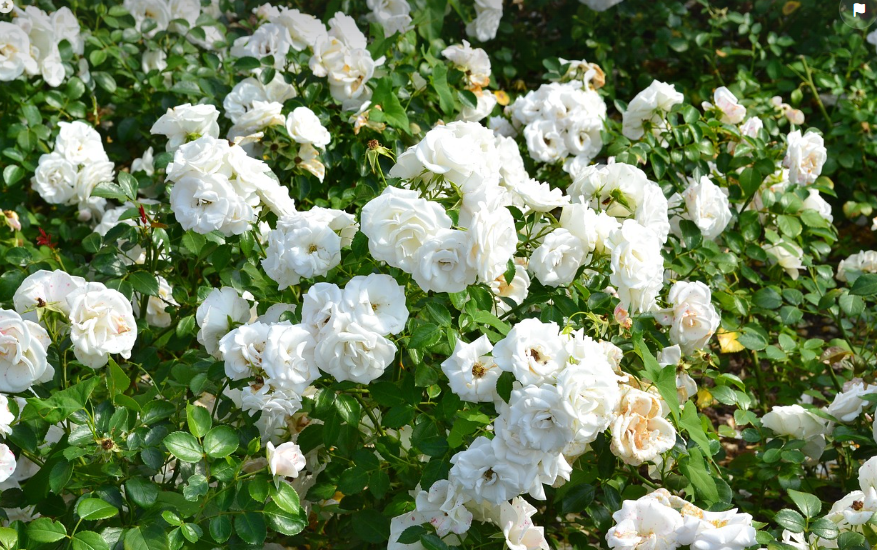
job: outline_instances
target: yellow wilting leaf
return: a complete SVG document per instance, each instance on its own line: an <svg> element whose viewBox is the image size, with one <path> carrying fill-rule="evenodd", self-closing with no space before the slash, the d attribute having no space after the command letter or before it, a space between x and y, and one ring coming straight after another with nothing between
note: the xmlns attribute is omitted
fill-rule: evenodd
<svg viewBox="0 0 877 550"><path fill-rule="evenodd" d="M702 409L711 405L713 401L713 397L709 389L705 388L700 388L697 393L696 404L699 409Z"/></svg>
<svg viewBox="0 0 877 550"><path fill-rule="evenodd" d="M493 92L496 99L499 105L503 106L507 106L510 101L509 95L504 91L501 90Z"/></svg>
<svg viewBox="0 0 877 550"><path fill-rule="evenodd" d="M787 16L795 12L801 5L799 1L790 0L784 4L783 9L783 14Z"/></svg>
<svg viewBox="0 0 877 550"><path fill-rule="evenodd" d="M738 341L738 333L725 331L724 329L720 329L717 333L717 337L719 341L721 353L735 353L743 350L744 348Z"/></svg>

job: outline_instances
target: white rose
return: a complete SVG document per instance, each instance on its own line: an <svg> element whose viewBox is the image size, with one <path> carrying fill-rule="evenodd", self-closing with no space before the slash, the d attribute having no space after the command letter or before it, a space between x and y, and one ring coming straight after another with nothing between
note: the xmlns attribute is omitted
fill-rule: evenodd
<svg viewBox="0 0 877 550"><path fill-rule="evenodd" d="M39 194L42 199L51 204L65 204L76 196L77 169L75 165L70 162L61 154L55 152L41 155L30 187Z"/></svg>
<svg viewBox="0 0 877 550"><path fill-rule="evenodd" d="M663 286L663 258L661 254L661 245L654 233L633 220L626 220L619 229L612 234L610 238L612 272L609 281L618 288L618 294L621 302L631 314L643 311L649 311L655 307L657 294Z"/></svg>
<svg viewBox="0 0 877 550"><path fill-rule="evenodd" d="M267 23L258 27L252 35L237 38L230 49L230 54L236 58L249 57L261 58L272 56L274 60L274 69L285 69L287 54L292 46L292 39L286 27L282 25L273 23Z"/></svg>
<svg viewBox="0 0 877 550"><path fill-rule="evenodd" d="M145 35L150 37L159 32L167 29L172 17L168 3L164 0L124 0L123 5L135 20L135 28L140 32L147 18L155 23L155 27Z"/></svg>
<svg viewBox="0 0 877 550"><path fill-rule="evenodd" d="M859 417L866 403L862 396L877 393L877 385L865 385L861 379L855 379L844 384L844 391L838 393L826 409L827 413L833 416L841 422L846 423L852 422Z"/></svg>
<svg viewBox="0 0 877 550"><path fill-rule="evenodd" d="M31 44L27 33L18 26L3 20L0 24L0 51L3 57L3 61L0 65L0 81L11 81L25 73L29 75L35 75L39 73L39 66L31 54Z"/></svg>
<svg viewBox="0 0 877 550"><path fill-rule="evenodd" d="M572 283L578 270L588 259L586 244L564 228L559 228L546 235L542 243L533 253L530 259L529 268L543 285L555 287Z"/></svg>
<svg viewBox="0 0 877 550"><path fill-rule="evenodd" d="M627 500L623 502L621 509L612 515L615 525L606 533L606 538L609 548L623 550L641 550L650 549L671 550L680 546L677 540L677 532L682 529L683 519L679 512L672 508L661 503L654 499L642 498L635 501Z"/></svg>
<svg viewBox="0 0 877 550"><path fill-rule="evenodd" d="M197 20L201 13L201 4L199 0L168 0L168 5L171 16L171 20L182 19L187 22L189 28L196 26ZM188 28L183 25L171 24L168 29L181 34L187 34Z"/></svg>
<svg viewBox="0 0 877 550"><path fill-rule="evenodd" d="M496 504L509 500L523 492L532 482L535 471L534 465L529 466L498 459L489 438L481 436L474 440L466 450L456 453L450 460L452 466L448 475L448 480L457 486L476 502L487 501Z"/></svg>
<svg viewBox="0 0 877 550"><path fill-rule="evenodd" d="M697 180L689 180L689 185L681 195L681 199L684 200L686 211L682 218L690 220L699 228L704 238L714 240L721 234L733 218L728 199L726 190L715 185L709 177L704 176ZM681 234L677 223L674 231L677 235Z"/></svg>
<svg viewBox="0 0 877 550"><path fill-rule="evenodd" d="M284 125L286 121L285 117L281 114L283 106L280 102L257 101L257 100L252 103L252 108L237 118L234 125L229 132L229 136L246 136L263 130L271 126L280 126Z"/></svg>
<svg viewBox="0 0 877 550"><path fill-rule="evenodd" d="M877 272L877 251L871 250L864 251L851 255L847 258L839 262L836 276L839 281L848 281L847 272L849 271L861 273L873 273Z"/></svg>
<svg viewBox="0 0 877 550"><path fill-rule="evenodd" d="M708 102L703 102L702 106L704 110L717 109L722 113L721 122L728 124L739 124L745 118L746 112L746 108L739 104L737 98L725 86L717 88L714 92L714 105Z"/></svg>
<svg viewBox="0 0 877 550"><path fill-rule="evenodd" d="M387 187L381 195L373 199L362 208L361 217L361 230L369 239L369 251L374 258L409 272L413 270L415 253L427 239L441 229L450 229L451 220L439 204L420 198L416 191Z"/></svg>
<svg viewBox="0 0 877 550"><path fill-rule="evenodd" d="M218 343L218 349L224 362L226 376L233 380L241 380L252 376L263 369L263 357L267 344L270 326L259 322L240 326L232 330L220 339Z"/></svg>
<svg viewBox="0 0 877 550"><path fill-rule="evenodd" d="M475 270L469 263L468 257L471 245L467 232L451 229L442 229L424 241L416 252L413 259L412 275L415 281L424 291L445 292L460 292L476 282L477 274Z"/></svg>
<svg viewBox="0 0 877 550"><path fill-rule="evenodd" d="M668 301L673 306L666 310L662 310L656 317L661 324L670 325L670 341L680 346L681 350L688 354L705 347L718 328L721 318L711 302L711 292L709 287L701 282L679 281L672 286L668 296Z"/></svg>
<svg viewBox="0 0 877 550"><path fill-rule="evenodd" d="M517 135L517 131L507 118L500 116L493 116L488 119L487 126L499 137L513 138Z"/></svg>
<svg viewBox="0 0 877 550"><path fill-rule="evenodd" d="M569 152L566 143L565 137L561 129L555 121L547 120L539 120L527 125L524 129L524 135L528 149L532 158L541 162L552 163L560 160L567 156Z"/></svg>
<svg viewBox="0 0 877 550"><path fill-rule="evenodd" d="M619 409L619 413L611 427L612 437L610 448L614 454L627 464L638 466L645 462L654 461L660 454L669 450L674 446L676 439L676 432L672 425L662 417L662 406L656 397L646 392L627 386L623 391Z"/></svg>
<svg viewBox="0 0 877 550"><path fill-rule="evenodd" d="M482 42L492 40L496 35L503 13L502 0L475 0L474 5L475 7L476 17L471 23L466 26L466 33L468 37L473 37Z"/></svg>
<svg viewBox="0 0 877 550"><path fill-rule="evenodd" d="M314 357L317 367L341 381L350 380L357 383L366 384L381 376L386 368L390 365L395 357L397 349L393 343L378 333L360 325L347 313L336 313L318 334Z"/></svg>
<svg viewBox="0 0 877 550"><path fill-rule="evenodd" d="M621 393L618 384L619 379L614 373L611 366L602 354L591 353L587 359L576 364L567 366L557 377L557 386L561 395L562 406L575 421L573 426L575 431L574 442L581 445L593 442L599 434L608 428L620 403Z"/></svg>
<svg viewBox="0 0 877 550"><path fill-rule="evenodd" d="M86 165L96 162L107 162L108 158L103 146L100 135L92 126L79 121L69 122L58 122L59 132L55 142L55 152L62 154L69 161L75 165Z"/></svg>
<svg viewBox="0 0 877 550"><path fill-rule="evenodd" d="M744 513L739 513L734 509L722 512L713 512L697 509L695 514L687 515L688 506L683 511L686 535L692 535L693 539L687 539L680 535L680 542L689 542L691 550L714 550L719 548L729 550L744 550L756 544L756 532L752 524L752 516Z"/></svg>
<svg viewBox="0 0 877 550"><path fill-rule="evenodd" d="M341 309L342 291L335 284L319 282L310 287L302 300L302 323L315 338Z"/></svg>
<svg viewBox="0 0 877 550"><path fill-rule="evenodd" d="M425 520L435 527L438 536L444 537L450 533L461 534L467 532L471 524L473 515L464 505L468 501L455 485L447 480L438 480L430 487L429 491L419 491L415 497L416 511L424 516Z"/></svg>
<svg viewBox="0 0 877 550"><path fill-rule="evenodd" d="M278 221L278 228L269 233L265 259L261 262L268 276L278 283L279 291L299 282L300 278L312 278L325 275L340 263L341 238L326 225L320 225L302 217L284 218Z"/></svg>
<svg viewBox="0 0 877 550"><path fill-rule="evenodd" d="M300 325L276 324L270 326L267 336L267 343L262 356L262 367L268 377L267 383L281 389L301 394L319 377L319 372L315 364L313 355L315 344L314 340L310 333Z"/></svg>
<svg viewBox="0 0 877 550"><path fill-rule="evenodd" d="M763 426L769 428L778 435L792 437L803 440L808 440L825 434L827 426L827 421L817 416L797 404L789 406L774 406L762 419Z"/></svg>
<svg viewBox="0 0 877 550"><path fill-rule="evenodd" d="M877 506L877 457L872 457L862 464L858 473L858 479L860 488L864 494L865 500L864 504L866 508L873 509Z"/></svg>
<svg viewBox="0 0 877 550"><path fill-rule="evenodd" d="M461 45L452 45L442 51L442 55L451 62L466 75L470 86L481 88L488 86L490 81L491 65L489 57L483 49L477 48L472 48L467 40L463 40Z"/></svg>
<svg viewBox="0 0 877 550"><path fill-rule="evenodd" d="M194 105L187 103L168 110L166 114L162 115L149 130L152 135L164 135L168 138L167 151L173 152L188 141L193 141L203 136L217 138L219 134L218 118L219 113L213 105Z"/></svg>
<svg viewBox="0 0 877 550"><path fill-rule="evenodd" d="M500 506L500 520L499 525L505 537L507 546L511 550L549 550L550 546L544 536L544 528L534 525L532 517L538 510L521 497L516 497L510 502L503 502Z"/></svg>
<svg viewBox="0 0 877 550"><path fill-rule="evenodd" d="M170 204L176 219L185 230L192 230L198 233L205 234L215 230L227 229L228 223L240 216L249 221L255 221L255 215L251 207L240 199L226 177L220 174L205 174L200 176L186 176L176 182L170 192Z"/></svg>
<svg viewBox="0 0 877 550"><path fill-rule="evenodd" d="M9 409L8 400L5 395L0 394L0 435L8 436L12 431L11 425L16 419L15 415L13 415Z"/></svg>
<svg viewBox="0 0 877 550"><path fill-rule="evenodd" d="M88 202L91 196L92 191L99 183L106 182L112 182L114 179L114 171L115 167L113 163L109 161L96 161L85 165L79 170L76 183L76 196L80 204Z"/></svg>
<svg viewBox="0 0 877 550"><path fill-rule="evenodd" d="M174 154L174 159L167 169L168 180L176 182L187 176L200 176L206 174L219 174L229 178L233 175L233 170L229 161L233 155L227 140L220 140L210 136L205 136L184 144L178 148Z"/></svg>
<svg viewBox="0 0 877 550"><path fill-rule="evenodd" d="M569 197L563 195L562 189L552 189L548 183L540 182L534 179L526 178L518 181L513 190L523 201L525 205L534 211L543 212L549 212L554 209L568 205L570 201Z"/></svg>
<svg viewBox="0 0 877 550"><path fill-rule="evenodd" d="M367 0L366 4L371 11L367 16L367 20L375 22L382 26L384 30L385 37L389 37L398 32L404 35L411 27L410 6L406 0Z"/></svg>
<svg viewBox="0 0 877 550"><path fill-rule="evenodd" d="M97 369L106 365L110 354L119 354L125 359L129 358L137 336L137 328L131 304L124 295L99 283L89 283L83 287L76 290L67 297L70 313L71 331L70 336L76 358L86 366Z"/></svg>
<svg viewBox="0 0 877 550"><path fill-rule="evenodd" d="M343 302L344 310L353 315L357 323L363 326L367 326L383 335L392 334L397 334L403 330L407 321L409 313L405 303L406 299L405 290L393 277L383 274L371 274L367 276L355 276L348 281L341 295L333 299L337 305ZM305 299L311 294L310 289Z"/></svg>
<svg viewBox="0 0 877 550"><path fill-rule="evenodd" d="M282 444L275 448L273 444L269 441L266 448L268 463L272 475L277 476L296 478L305 467L306 463L305 457L298 445L293 442L287 442Z"/></svg>
<svg viewBox="0 0 877 550"><path fill-rule="evenodd" d="M235 289L230 287L215 288L198 307L196 311L196 321L200 329L197 335L198 342L205 346L207 352L220 359L218 343L220 339L228 333L230 329L229 322L237 324L243 324L248 322L251 316L249 303L239 295Z"/></svg>
<svg viewBox="0 0 877 550"><path fill-rule="evenodd" d="M143 72L148 74L153 71L162 72L167 66L167 60L166 62L167 54L162 50L149 50L144 52L143 52L141 60L141 68Z"/></svg>
<svg viewBox="0 0 877 550"><path fill-rule="evenodd" d="M527 267L516 261L514 275L510 284L506 279L504 273L489 283L490 288L495 297L496 310L501 314L511 311L514 305L520 305L527 297L531 280L527 272Z"/></svg>
<svg viewBox="0 0 877 550"><path fill-rule="evenodd" d="M476 107L471 107L464 105L458 117L459 121L479 122L489 115L497 104L497 97L490 91L483 90L475 93L476 97Z"/></svg>
<svg viewBox="0 0 877 550"><path fill-rule="evenodd" d="M447 377L452 392L465 401L476 402L493 402L497 400L496 384L501 372L492 357L487 356L493 348L487 336L483 335L471 343L467 343L460 339L456 342L453 354L441 363L441 369Z"/></svg>
<svg viewBox="0 0 877 550"><path fill-rule="evenodd" d="M288 31L291 41L292 48L299 52L314 47L319 37L327 34L326 28L319 19L311 15L299 12L297 9L288 9L281 6L279 16L273 19L274 23L284 26Z"/></svg>
<svg viewBox="0 0 877 550"><path fill-rule="evenodd" d="M180 306L172 296L172 288L164 277L158 276L159 288L157 296L149 296L147 301L146 318L148 324L157 327L169 327L172 321L171 314L165 311L166 306ZM135 294L133 301L133 307L135 315L140 316L140 308L141 298L139 294Z"/></svg>
<svg viewBox="0 0 877 550"><path fill-rule="evenodd" d="M69 307L66 300L66 296L76 289L85 285L86 281L82 277L72 276L60 270L51 271L40 270L25 278L19 286L13 297L13 302L15 309L24 319L35 322L39 321L39 308L47 306L62 313L66 316L69 315Z"/></svg>
<svg viewBox="0 0 877 550"><path fill-rule="evenodd" d="M823 137L816 133L811 132L803 135L797 130L787 135L787 152L782 165L789 169L789 182L805 185L813 183L818 178L827 159L827 151L824 145Z"/></svg>
<svg viewBox="0 0 877 550"><path fill-rule="evenodd" d="M0 391L7 393L18 393L26 391L35 383L50 381L55 371L47 361L47 349L51 342L47 332L40 325L22 318L16 311L0 309Z"/></svg>
<svg viewBox="0 0 877 550"><path fill-rule="evenodd" d="M640 140L644 134L643 122L648 121L652 124L653 130L657 135L662 132L665 124L661 116L657 111L668 111L675 105L684 102L684 96L675 90L673 85L654 80L649 86L634 97L628 105L627 110L623 113L622 132L625 137L632 140Z"/></svg>
<svg viewBox="0 0 877 550"><path fill-rule="evenodd" d="M521 444L525 449L539 450L545 453L558 453L573 440L577 423L570 410L563 406L564 399L559 389L549 382L540 386L528 385L512 391L508 406L501 411L505 419L505 429L513 434L514 441ZM506 438L506 432L497 431L497 437Z"/></svg>
<svg viewBox="0 0 877 550"><path fill-rule="evenodd" d="M808 189L809 195L803 202L803 208L814 210L824 219L830 223L834 222L833 221L832 209L830 204L822 198L818 190L814 189Z"/></svg>
<svg viewBox="0 0 877 550"><path fill-rule="evenodd" d="M320 120L312 110L306 107L297 107L287 117L286 124L286 128L291 138L298 143L309 143L320 149L324 149L331 140L331 136L327 129L323 126Z"/></svg>
<svg viewBox="0 0 877 550"><path fill-rule="evenodd" d="M153 147L150 146L143 154L141 157L133 160L131 166L131 173L142 171L149 176L153 176L155 172L153 150ZM155 195L148 195L151 196Z"/></svg>
<svg viewBox="0 0 877 550"><path fill-rule="evenodd" d="M328 78L330 93L335 100L341 103L344 110L357 110L363 103L371 98L371 88L365 85L373 76L376 68L383 64L383 58L376 62L367 49L357 49L347 50L342 57L343 61L329 71Z"/></svg>
<svg viewBox="0 0 877 550"><path fill-rule="evenodd" d="M469 262L477 270L480 282L489 283L504 273L517 248L518 238L513 216L507 208L501 207L494 210L481 209L473 216L469 229L472 245Z"/></svg>
<svg viewBox="0 0 877 550"><path fill-rule="evenodd" d="M862 525L868 522L873 516L876 510L865 505L866 497L864 491L856 490L848 494L833 504L826 517L841 528L847 528ZM820 539L820 544L825 544L824 540Z"/></svg>
<svg viewBox="0 0 877 550"><path fill-rule="evenodd" d="M568 353L561 338L559 328L555 322L544 323L536 319L525 319L514 326L504 338L495 345L493 352L494 359L501 369L513 373L516 379L524 385L540 384L553 381L557 375L566 364L568 357Z"/></svg>
<svg viewBox="0 0 877 550"><path fill-rule="evenodd" d="M16 460L14 455L7 445L3 444L0 444L0 483L7 481L12 476L16 469ZM4 32L3 31L2 27L0 27L0 33Z"/></svg>
<svg viewBox="0 0 877 550"><path fill-rule="evenodd" d="M769 254L771 263L780 265L793 280L797 280L799 274L799 270L804 268L802 261L803 259L803 250L796 244L786 241L764 247L765 252Z"/></svg>
<svg viewBox="0 0 877 550"><path fill-rule="evenodd" d="M265 383L259 387L247 386L239 392L240 408L254 416L261 411L261 415L255 424L260 431L263 442L281 437L289 430L288 424L289 418L301 409L301 398L296 394L275 389Z"/></svg>

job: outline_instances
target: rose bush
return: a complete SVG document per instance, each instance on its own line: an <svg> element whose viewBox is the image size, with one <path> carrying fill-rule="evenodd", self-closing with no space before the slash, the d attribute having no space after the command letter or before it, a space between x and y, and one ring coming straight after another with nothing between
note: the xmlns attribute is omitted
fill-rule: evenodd
<svg viewBox="0 0 877 550"><path fill-rule="evenodd" d="M763 1L722 6L707 2L431 0L260 4L241 0L73 2L17 6L0 24L0 157L2 161L0 255L0 546L8 549L383 548L637 549L868 548L877 544L877 353L877 256L873 224L872 44L875 34L840 22L833 7Z"/></svg>

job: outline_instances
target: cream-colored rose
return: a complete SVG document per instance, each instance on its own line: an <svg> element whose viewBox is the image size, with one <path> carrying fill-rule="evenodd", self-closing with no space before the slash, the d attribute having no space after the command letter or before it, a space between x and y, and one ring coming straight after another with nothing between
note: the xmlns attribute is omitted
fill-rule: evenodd
<svg viewBox="0 0 877 550"><path fill-rule="evenodd" d="M613 453L626 463L637 466L645 462L655 460L660 454L669 450L674 446L676 439L676 432L672 425L662 417L662 407L660 401L651 394L628 386L624 387L617 418L611 426L612 438L610 447Z"/></svg>
<svg viewBox="0 0 877 550"><path fill-rule="evenodd" d="M296 478L306 465L306 460L304 455L298 445L293 442L286 442L276 447L269 441L266 449L269 468L272 475L286 477Z"/></svg>

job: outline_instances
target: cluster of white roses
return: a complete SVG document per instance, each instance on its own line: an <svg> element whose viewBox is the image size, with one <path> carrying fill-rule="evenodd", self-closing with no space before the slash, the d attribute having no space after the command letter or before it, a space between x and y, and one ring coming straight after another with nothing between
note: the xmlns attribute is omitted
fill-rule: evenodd
<svg viewBox="0 0 877 550"><path fill-rule="evenodd" d="M224 40L223 34L214 26L204 25L198 26L199 19L202 15L207 15L215 19L221 15L219 0L213 0L202 8L200 0L124 0L123 5L135 20L135 28L146 36L151 37L162 31L175 32L186 36L189 41L205 49L213 49L215 43ZM188 32L197 26L204 34ZM159 62L164 64L164 55Z"/></svg>
<svg viewBox="0 0 877 550"><path fill-rule="evenodd" d="M601 133L607 113L606 104L596 90L603 83L594 79L596 73L590 73L583 79L564 83L556 82L543 85L538 89L518 98L507 110L516 129L522 128L530 156L537 161L552 163L566 159L568 171L587 166L601 151L603 144Z"/></svg>
<svg viewBox="0 0 877 550"><path fill-rule="evenodd" d="M236 235L247 231L256 220L263 204L279 217L296 211L287 187L282 186L263 161L249 157L242 147L230 145L226 140L216 139L218 111L212 106L186 104L170 110L155 123L151 131L169 136L168 149L175 151L174 159L167 169L167 181L174 183L170 193L170 204L176 218L185 229L204 234L219 229L224 235Z"/></svg>
<svg viewBox="0 0 877 550"><path fill-rule="evenodd" d="M606 535L608 546L613 549L632 550L648 548L671 550L685 545L694 550L742 550L756 544L756 533L752 523L752 516L745 513L738 513L736 509L722 512L711 512L703 510L663 489L659 489L636 500L624 501L621 509L612 515L616 523Z"/></svg>
<svg viewBox="0 0 877 550"><path fill-rule="evenodd" d="M88 282L83 278L70 275L62 271L50 271L40 270L25 278L13 296L14 311L3 310L3 317L10 326L11 332L4 331L9 338L10 352L3 355L1 391L16 393L27 390L32 384L51 380L55 369L46 361L46 350L51 342L45 329L39 323L45 324L43 311L48 310L60 313L63 320L61 325L54 328L68 331L76 359L90 368L99 368L106 365L111 354L118 354L127 359L136 341L137 329L131 302L121 293L98 282Z"/></svg>
<svg viewBox="0 0 877 550"><path fill-rule="evenodd" d="M397 33L404 34L413 28L410 14L411 8L407 0L366 0L367 7L371 10L367 17L369 21L377 23L384 29L385 37L389 37Z"/></svg>
<svg viewBox="0 0 877 550"><path fill-rule="evenodd" d="M95 217L100 217L105 208L106 200L98 197L90 197L93 190L99 183L114 181L114 165L109 159L104 149L100 134L92 126L80 121L58 123L59 130L52 153L45 154L40 157L38 166L31 181L32 188L48 203L55 204L78 205L80 221L87 221Z"/></svg>
<svg viewBox="0 0 877 550"><path fill-rule="evenodd" d="M23 74L30 76L39 74L49 86L56 87L63 83L67 75L66 70L61 58L59 47L62 41L66 41L75 55L82 55L85 39L80 33L80 26L76 18L69 8L63 7L49 14L35 6L28 6L23 9L14 8L14 24L0 21L0 49L3 53L4 61L0 66L0 81L14 80Z"/></svg>
<svg viewBox="0 0 877 550"><path fill-rule="evenodd" d="M260 317L255 317L255 306L231 287L215 288L198 308L195 318L199 326L198 340L210 353L224 361L226 374L232 381L247 380L243 389L230 389L225 392L245 411L252 415L262 411L257 425L266 441L282 434L289 418L301 408L301 397L320 376L320 370L340 381L350 380L364 385L381 376L394 359L397 348L386 336L401 332L408 318L404 290L388 275L373 274L351 278L343 290L330 283L315 283L304 296L301 311L302 322L298 324L280 320L282 314L295 308L284 304L276 304Z"/></svg>
<svg viewBox="0 0 877 550"><path fill-rule="evenodd" d="M453 66L465 74L466 88L475 94L477 101L475 106L464 105L457 120L476 122L481 121L491 113L498 102L497 96L485 88L490 85L491 67L490 60L486 52L479 48L472 48L468 42L463 39L462 44L451 45L442 51L442 55L451 62Z"/></svg>

